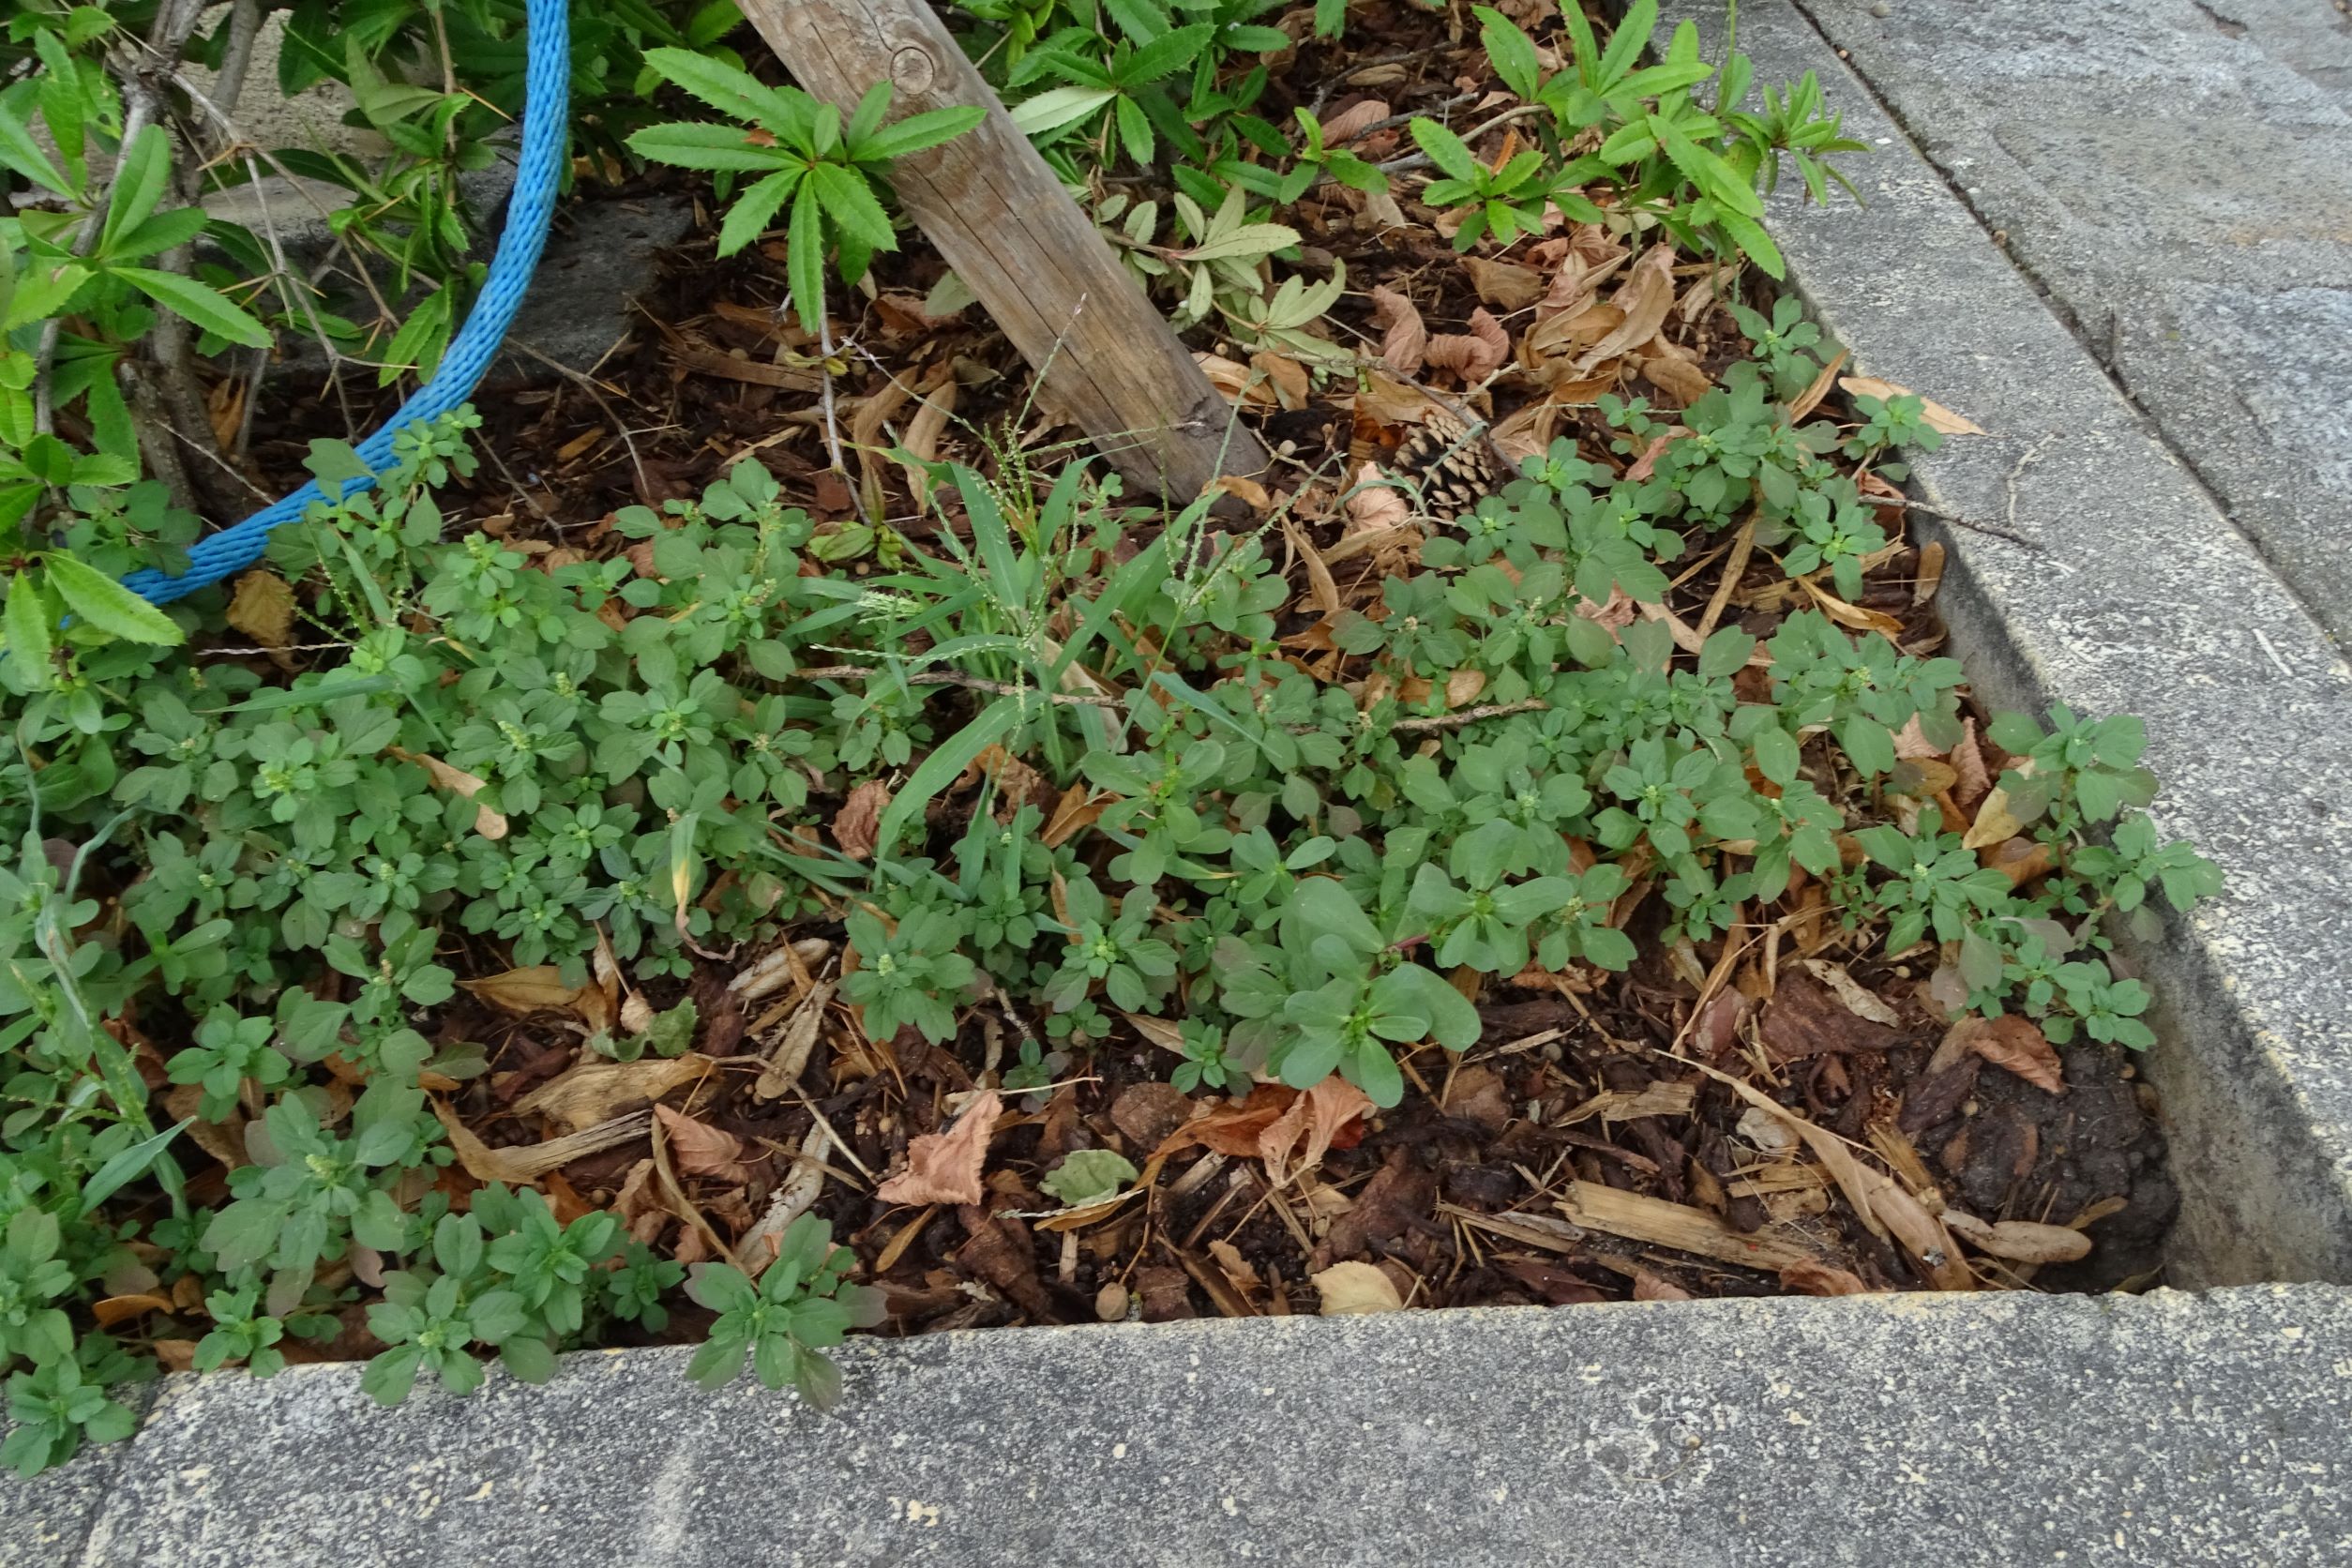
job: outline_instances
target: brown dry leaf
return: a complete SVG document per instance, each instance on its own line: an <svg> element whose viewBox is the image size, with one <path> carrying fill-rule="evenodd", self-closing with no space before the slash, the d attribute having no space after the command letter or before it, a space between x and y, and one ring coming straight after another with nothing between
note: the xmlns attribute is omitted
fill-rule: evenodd
<svg viewBox="0 0 2352 1568"><path fill-rule="evenodd" d="M1299 1093L1280 1084L1256 1084L1245 1099L1228 1103L1198 1117L1176 1130L1153 1152L1155 1159L1197 1144L1225 1154L1246 1157L1259 1155L1259 1137L1289 1109Z"/></svg>
<svg viewBox="0 0 2352 1568"><path fill-rule="evenodd" d="M1246 366L1223 356L1206 353L1196 353L1193 357L1213 384L1229 401L1262 412L1273 412L1277 404L1274 390Z"/></svg>
<svg viewBox="0 0 2352 1568"><path fill-rule="evenodd" d="M1900 1018L1884 1001L1856 981L1843 966L1824 959L1808 958L1802 961L1806 971L1828 986L1844 1006L1858 1017L1891 1028L1899 1027Z"/></svg>
<svg viewBox="0 0 2352 1568"><path fill-rule="evenodd" d="M1576 361L1578 371L1590 371L1606 360L1624 354L1656 337L1676 299L1672 276L1674 250L1670 243L1655 245L1638 259L1610 302L1623 315L1618 324Z"/></svg>
<svg viewBox="0 0 2352 1568"><path fill-rule="evenodd" d="M1341 599L1334 580L1328 566L1311 541L1291 519L1286 516L1282 522L1286 540L1304 566L1308 580L1310 600L1316 610L1325 616L1336 615L1341 608Z"/></svg>
<svg viewBox="0 0 2352 1568"><path fill-rule="evenodd" d="M1821 1262L1804 1262L1785 1266L1779 1272L1779 1279L1784 1286L1803 1294L1817 1296L1859 1295L1872 1293L1872 1288L1855 1274L1844 1269Z"/></svg>
<svg viewBox="0 0 2352 1568"><path fill-rule="evenodd" d="M1963 837L1963 847L1971 850L1982 850L2003 842L2020 834L2025 823L2012 808L2007 790L1997 785L1986 793L1978 808L1974 821ZM2030 770L2029 760L2015 770L2022 776Z"/></svg>
<svg viewBox="0 0 2352 1568"><path fill-rule="evenodd" d="M673 1090L706 1074L716 1065L709 1058L690 1052L674 1059L647 1058L632 1063L584 1061L518 1100L513 1108L516 1114L544 1114L576 1131L585 1131L626 1110L658 1099Z"/></svg>
<svg viewBox="0 0 2352 1568"><path fill-rule="evenodd" d="M1403 494L1396 488L1381 482L1382 476L1375 465L1366 461L1357 472L1354 481L1355 488L1346 500L1349 534L1390 530L1405 526L1410 519L1410 509Z"/></svg>
<svg viewBox="0 0 2352 1568"><path fill-rule="evenodd" d="M976 1095L947 1133L917 1136L909 1146L907 1169L881 1184L874 1196L883 1202L916 1205L933 1203L977 1204L983 1200L982 1174L989 1138L1003 1109L1002 1097L993 1090Z"/></svg>
<svg viewBox="0 0 2352 1568"><path fill-rule="evenodd" d="M1925 1271L1931 1283L1938 1289L1957 1291L1975 1289L1975 1277L1956 1253L1956 1246L1943 1222L1894 1180L1872 1170L1864 1173L1869 1183L1873 1214Z"/></svg>
<svg viewBox="0 0 2352 1568"><path fill-rule="evenodd" d="M1636 1301L1688 1301L1694 1299L1690 1292L1648 1271L1636 1269L1632 1299Z"/></svg>
<svg viewBox="0 0 2352 1568"><path fill-rule="evenodd" d="M2050 874L2058 867L2057 853L2050 844L2016 836L1981 854L1982 863L1988 868L2000 870L2015 887L2022 887Z"/></svg>
<svg viewBox="0 0 2352 1568"><path fill-rule="evenodd" d="M1557 1205L1572 1225L1746 1267L1772 1270L1815 1259L1816 1255L1794 1234L1775 1228L1742 1233L1711 1213L1687 1205L1612 1188L1598 1183L1569 1181ZM1510 1221L1529 1221L1540 1216L1515 1214Z"/></svg>
<svg viewBox="0 0 2352 1568"><path fill-rule="evenodd" d="M482 979L459 982L461 987L495 1007L520 1016L545 1011L581 1012L586 993L595 988L573 988L563 984L559 969L551 965L538 965L506 971Z"/></svg>
<svg viewBox="0 0 2352 1568"><path fill-rule="evenodd" d="M1355 1315L1403 1309L1404 1303L1391 1278L1376 1265L1358 1261L1339 1262L1311 1276L1321 1296L1320 1315Z"/></svg>
<svg viewBox="0 0 2352 1568"><path fill-rule="evenodd" d="M677 1169L682 1173L739 1182L748 1179L752 1170L744 1158L745 1145L739 1138L667 1107L656 1105L654 1112L664 1127Z"/></svg>
<svg viewBox="0 0 2352 1568"><path fill-rule="evenodd" d="M1922 397L1922 420L1931 428L1945 435L1987 435L1982 428L1934 400ZM1916 396L1909 388L1872 377L1848 376L1839 378L1837 385L1851 396L1888 399L1899 396Z"/></svg>
<svg viewBox="0 0 2352 1568"><path fill-rule="evenodd" d="M1949 756L1957 776L1953 791L1953 801L1965 807L1970 807L1986 796L1992 788L1992 780L1977 742L1975 721L1972 717L1964 721L1963 740Z"/></svg>
<svg viewBox="0 0 2352 1568"><path fill-rule="evenodd" d="M611 1210L620 1217L628 1234L639 1243L652 1244L673 1216L662 1203L654 1186L655 1163L649 1156L635 1163L615 1196Z"/></svg>
<svg viewBox="0 0 2352 1568"><path fill-rule="evenodd" d="M1633 360L1644 377L1686 406L1705 396L1714 384L1696 360L1683 350L1661 338L1654 338Z"/></svg>
<svg viewBox="0 0 2352 1568"><path fill-rule="evenodd" d="M1445 706L1450 710L1462 708L1473 701L1485 688L1486 678L1485 671L1472 668L1456 669L1448 675L1444 687Z"/></svg>
<svg viewBox="0 0 2352 1568"><path fill-rule="evenodd" d="M1878 611L1853 605L1820 588L1808 578L1798 578L1798 581L1816 603L1832 621L1850 629L1876 632L1892 641L1899 640L1903 625L1894 618Z"/></svg>
<svg viewBox="0 0 2352 1568"><path fill-rule="evenodd" d="M1946 548L1940 541L1930 540L1921 546L1915 575L1912 600L1913 606L1922 606L1929 602L1939 588L1946 563Z"/></svg>
<svg viewBox="0 0 2352 1568"><path fill-rule="evenodd" d="M487 781L428 754L408 753L396 746L386 748L389 754L420 766L426 771L436 787L471 800L487 785ZM478 806L475 829L481 837L495 841L505 837L510 828L507 816L486 806Z"/></svg>
<svg viewBox="0 0 2352 1568"><path fill-rule="evenodd" d="M1788 421L1792 426L1802 421L1815 410L1835 384L1838 372L1848 357L1847 351L1841 348L1802 394L1789 405Z"/></svg>
<svg viewBox="0 0 2352 1568"><path fill-rule="evenodd" d="M998 744L990 744L968 765L961 780L967 785L984 775L995 784L999 798L997 819L1007 822L1021 806L1050 798L1050 789L1042 774Z"/></svg>
<svg viewBox="0 0 2352 1568"><path fill-rule="evenodd" d="M915 415L908 424L899 445L918 461L900 464L911 494L919 500L927 494L931 481L928 474L921 465L938 459L940 442L957 401L958 384L951 373L940 378L938 384L927 389Z"/></svg>
<svg viewBox="0 0 2352 1568"><path fill-rule="evenodd" d="M1942 1217L1949 1229L1980 1253L2010 1260L2029 1263L2064 1263L2079 1260L2092 1250L2092 1238L2070 1228L2032 1222L2011 1220L1989 1224L1961 1211L1947 1210Z"/></svg>
<svg viewBox="0 0 2352 1568"><path fill-rule="evenodd" d="M252 638L257 644L271 650L283 650L290 641L294 613L294 602L292 588L273 571L256 569L240 576L225 616L230 626Z"/></svg>
<svg viewBox="0 0 2352 1568"><path fill-rule="evenodd" d="M1586 350L1611 335L1624 323L1623 312L1609 304L1589 304L1575 312L1548 316L1526 336L1525 344L1531 356L1551 357L1576 350ZM1588 367L1570 366L1560 373L1579 377L1591 374L1606 362L1613 362L1616 355L1606 355Z"/></svg>
<svg viewBox="0 0 2352 1568"><path fill-rule="evenodd" d="M1263 1283L1257 1271L1229 1241L1213 1239L1208 1244L1210 1253L1233 1287L1245 1294L1263 1289Z"/></svg>
<svg viewBox="0 0 2352 1568"><path fill-rule="evenodd" d="M1385 101L1375 98L1364 99L1332 116L1321 125L1326 147L1337 147L1364 133L1371 127L1391 117L1391 106Z"/></svg>
<svg viewBox="0 0 2352 1568"><path fill-rule="evenodd" d="M1182 1056L1184 1051L1184 1043L1178 1026L1167 1019L1122 1012L1121 1017L1130 1023L1147 1041Z"/></svg>
<svg viewBox="0 0 2352 1568"><path fill-rule="evenodd" d="M1410 378L1417 375L1423 367L1429 343L1429 334L1416 307L1407 296L1382 286L1375 286L1369 293L1374 305L1374 324L1384 331L1380 361L1395 375Z"/></svg>
<svg viewBox="0 0 2352 1568"><path fill-rule="evenodd" d="M1557 435L1565 401L1554 394L1529 403L1496 425L1488 433L1489 442L1504 456L1515 462L1545 454Z"/></svg>
<svg viewBox="0 0 2352 1568"><path fill-rule="evenodd" d="M1082 785L1072 785L1063 793L1040 836L1040 842L1048 849L1058 847L1078 832L1091 825L1116 798L1106 793L1098 797Z"/></svg>
<svg viewBox="0 0 2352 1568"><path fill-rule="evenodd" d="M1469 333L1436 336L1428 340L1424 362L1430 368L1453 370L1466 385L1475 386L1496 371L1511 358L1511 340L1498 321L1482 307L1472 311Z"/></svg>
<svg viewBox="0 0 2352 1568"><path fill-rule="evenodd" d="M1312 383L1308 371L1296 359L1270 352L1253 354L1249 363L1274 389L1279 406L1285 410L1296 410L1304 406L1312 393Z"/></svg>
<svg viewBox="0 0 2352 1568"><path fill-rule="evenodd" d="M1757 1108L1779 1119L1802 1139L1841 1187L1853 1210L1874 1234L1885 1241L1889 1232L1873 1208L1874 1184L1846 1142L1835 1134L1768 1097L1743 1081L1701 1063L1693 1063L1698 1070L1730 1086L1740 1096Z"/></svg>
<svg viewBox="0 0 2352 1568"><path fill-rule="evenodd" d="M2066 1093L2059 1058L2042 1030L2028 1019L2013 1014L1988 1019L1970 1017L1953 1027L1968 1030L1966 1047L1986 1061L2055 1095Z"/></svg>
<svg viewBox="0 0 2352 1568"><path fill-rule="evenodd" d="M842 852L853 860L865 860L874 853L881 819L891 799L891 790L878 777L859 784L852 791L832 822L832 831Z"/></svg>
<svg viewBox="0 0 2352 1568"><path fill-rule="evenodd" d="M779 1098L792 1092L802 1075L821 1032L826 1008L836 989L835 980L813 981L807 993L795 1004L753 1086L754 1097L762 1101Z"/></svg>
<svg viewBox="0 0 2352 1568"><path fill-rule="evenodd" d="M1273 1185L1280 1187L1305 1171L1315 1168L1348 1126L1374 1108L1370 1098L1360 1090L1334 1073L1303 1093L1259 1134L1255 1151L1265 1165ZM1290 1153L1304 1139L1297 1164L1289 1164Z"/></svg>
<svg viewBox="0 0 2352 1568"><path fill-rule="evenodd" d="M1273 498L1262 484L1246 476L1226 475L1218 477L1209 488L1212 492L1234 496L1258 511L1269 510L1273 505Z"/></svg>
<svg viewBox="0 0 2352 1568"><path fill-rule="evenodd" d="M477 1180L519 1185L531 1184L569 1163L646 1136L651 1124L651 1115L641 1110L606 1120L584 1129L535 1144L490 1148L460 1122L445 1104L436 1098L431 1104L463 1168Z"/></svg>
<svg viewBox="0 0 2352 1568"><path fill-rule="evenodd" d="M1548 284L1537 269L1513 263L1470 256L1462 259L1481 300L1509 312L1528 308L1545 297Z"/></svg>
<svg viewBox="0 0 2352 1568"><path fill-rule="evenodd" d="M1898 760L1914 761L1932 759L1940 760L1945 754L1924 737L1919 716L1915 715L1894 735L1894 752Z"/></svg>
<svg viewBox="0 0 2352 1568"><path fill-rule="evenodd" d="M92 1303L92 1313L101 1328L109 1328L153 1312L171 1312L175 1306L169 1296L151 1292L113 1295Z"/></svg>

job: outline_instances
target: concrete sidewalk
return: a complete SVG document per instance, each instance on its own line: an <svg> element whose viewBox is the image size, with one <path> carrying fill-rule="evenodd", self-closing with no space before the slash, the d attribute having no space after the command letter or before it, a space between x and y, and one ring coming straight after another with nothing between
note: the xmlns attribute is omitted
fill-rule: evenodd
<svg viewBox="0 0 2352 1568"><path fill-rule="evenodd" d="M2352 627L2352 20L2323 0L1801 0L1797 2L2060 311L2340 642Z"/></svg>
<svg viewBox="0 0 2352 1568"><path fill-rule="evenodd" d="M2111 1298L2000 1295L1660 1303L951 1334L846 1347L847 1399L830 1418L744 1381L714 1397L684 1382L685 1349L579 1356L542 1389L500 1375L464 1400L425 1389L392 1411L360 1395L356 1366L299 1366L264 1383L231 1375L170 1380L81 1529L41 1549L0 1532L11 1568L299 1568L426 1564L747 1568L753 1565L1363 1564L1515 1568L1549 1563L1711 1564L2322 1563L2352 1560L2344 1405L2352 1393L2352 1294L2311 1285Z"/></svg>

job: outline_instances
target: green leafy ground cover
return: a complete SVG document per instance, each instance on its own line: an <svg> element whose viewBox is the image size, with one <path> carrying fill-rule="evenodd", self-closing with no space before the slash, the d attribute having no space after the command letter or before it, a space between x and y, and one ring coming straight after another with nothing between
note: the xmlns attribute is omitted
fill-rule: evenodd
<svg viewBox="0 0 2352 1568"><path fill-rule="evenodd" d="M155 611L109 585L197 527L91 406L13 444L23 539L5 611L0 965L0 1351L11 1359L9 1462L28 1473L130 1425L105 1386L170 1364L275 1371L293 1353L370 1357L367 1387L396 1400L425 1372L463 1391L490 1357L535 1380L569 1348L699 1334L694 1377L837 1392L823 1349L884 1312L880 1281L915 1243L820 1105L788 1105L803 1152L757 1182L762 1199L813 1167L837 1188L774 1229L685 1194L746 1191L765 1135L722 1131L703 1093L773 1065L717 1041L730 979L783 940L818 942L794 988L876 1155L929 1180L947 1106L1021 1094L1062 1153L1035 1159L1035 1190L1079 1210L1152 1184L1168 1150L1126 1129L1078 1148L1049 1123L1075 1082L1156 1069L1196 1113L1346 1101L1356 1128L1433 1103L1515 987L1673 998L1658 1044L1677 1048L1733 972L1782 941L1923 976L1942 1017L2008 1018L2038 1045L2146 1046L2148 989L2109 962L2109 925L2211 892L2212 868L2153 830L2137 723L2061 713L1969 723L1961 668L1869 602L1927 556L1900 535L1900 449L1939 441L1922 399L1895 391L1830 403L1813 328L1739 282L1740 257L1776 273L1755 182L1783 154L1814 188L1835 131L1807 83L1751 113L1736 56L1711 111L1692 92L1714 73L1680 37L1643 66L1648 10L1604 47L1575 10L1532 34L1482 12L1477 43L1517 118L1466 136L1417 116L1418 216L1449 250L1497 255L1525 238L1679 244L1709 346L1634 397L1632 358L1467 516L1429 518L1410 483L1311 463L1239 517L1129 495L1081 461L909 452L907 509L829 510L747 457L691 497L618 509L586 544L488 531L461 513L481 449L470 414L407 434L381 490L318 506L236 590ZM1325 318L1344 291L1285 270L1304 236L1273 206L1388 185L1306 106L1267 119L1262 7L1108 14L995 7L977 53L1074 183L1090 185L1150 284L1363 422L1397 357L1347 344ZM834 115L701 54L650 49L643 66L767 131L640 118L639 152L741 177L716 247L737 250L788 214L784 285L804 325L892 248L887 161L958 127ZM138 292L232 342L250 313L114 264L192 226L123 181L83 205L98 234L75 287L12 306L11 362L38 370L41 320L69 320L75 353ZM603 1085L571 1126L584 1155L648 1136L665 1212L584 1199L557 1165L502 1165L541 1145L517 1084ZM26 217L0 234L63 265L70 231ZM1160 159L1167 188L1119 207L1099 180ZM1386 530L1378 573L1332 578L1349 535ZM348 446L318 441L309 466L332 490L358 472ZM1703 617L1671 611L1701 568L1729 579ZM938 1193L980 1180L987 1124L955 1156ZM1043 1286L988 1275L1034 1319L1060 1312Z"/></svg>

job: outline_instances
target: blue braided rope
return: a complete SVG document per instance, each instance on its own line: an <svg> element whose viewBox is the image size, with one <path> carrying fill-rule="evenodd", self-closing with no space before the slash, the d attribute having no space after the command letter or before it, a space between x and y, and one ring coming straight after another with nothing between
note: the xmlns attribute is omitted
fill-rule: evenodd
<svg viewBox="0 0 2352 1568"><path fill-rule="evenodd" d="M432 377L384 425L357 445L357 454L374 470L391 464L395 433L407 425L438 417L466 401L492 361L521 302L541 256L558 190L566 141L569 57L566 0L528 0L526 99L519 169L502 235L482 293ZM217 582L259 560L274 529L301 518L312 502L327 499L314 479L279 501L192 546L188 569L176 577L143 568L123 579L125 585L152 603L163 604ZM345 484L344 492L368 488L372 479Z"/></svg>

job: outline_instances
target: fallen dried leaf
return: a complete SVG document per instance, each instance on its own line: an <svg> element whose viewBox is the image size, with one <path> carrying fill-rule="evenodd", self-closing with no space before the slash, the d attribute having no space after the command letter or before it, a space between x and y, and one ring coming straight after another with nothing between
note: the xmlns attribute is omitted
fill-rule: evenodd
<svg viewBox="0 0 2352 1568"><path fill-rule="evenodd" d="M1772 1230L1742 1233L1706 1211L1663 1199L1618 1190L1597 1183L1571 1181L1558 1206L1573 1225L1746 1267L1771 1270L1817 1259L1794 1235ZM1535 1217L1513 1215L1515 1221Z"/></svg>
<svg viewBox="0 0 2352 1568"><path fill-rule="evenodd" d="M1429 334L1416 307L1403 294L1377 285L1369 293L1374 305L1374 324L1385 331L1380 356L1382 364L1396 375L1409 378L1418 375L1423 367L1429 343Z"/></svg>
<svg viewBox="0 0 2352 1568"><path fill-rule="evenodd" d="M1173 1132L1153 1152L1154 1159L1197 1144L1226 1154L1247 1157L1259 1155L1259 1138L1289 1109L1299 1093L1281 1084L1259 1084L1242 1100L1229 1103L1196 1117Z"/></svg>
<svg viewBox="0 0 2352 1568"><path fill-rule="evenodd" d="M1780 1281L1786 1287L1801 1293L1817 1296L1856 1295L1872 1293L1871 1288L1858 1276L1848 1271L1821 1262L1804 1262L1786 1266L1779 1271Z"/></svg>
<svg viewBox="0 0 2352 1568"><path fill-rule="evenodd" d="M1688 1301L1693 1299L1690 1292L1645 1270L1636 1269L1632 1299L1636 1301Z"/></svg>
<svg viewBox="0 0 2352 1568"><path fill-rule="evenodd" d="M632 1063L584 1061L518 1100L512 1108L519 1114L544 1114L578 1132L614 1118L619 1112L656 1100L675 1089L704 1075L716 1065L709 1058L692 1052L674 1059L643 1058Z"/></svg>
<svg viewBox="0 0 2352 1568"><path fill-rule="evenodd" d="M1899 1027L1899 1017L1882 1000L1858 983L1843 966L1823 959L1809 958L1802 960L1803 969L1827 985L1844 1006L1858 1017L1891 1028Z"/></svg>
<svg viewBox="0 0 2352 1568"><path fill-rule="evenodd" d="M1576 369L1590 371L1607 359L1618 357L1656 337L1675 301L1676 294L1672 279L1674 247L1661 242L1639 257L1610 302L1622 315L1618 324L1576 359Z"/></svg>
<svg viewBox="0 0 2352 1568"><path fill-rule="evenodd" d="M1516 311L1537 303L1546 294L1547 281L1538 270L1514 263L1467 256L1462 264L1470 273L1473 286L1482 301L1508 311Z"/></svg>
<svg viewBox="0 0 2352 1568"><path fill-rule="evenodd" d="M749 1179L752 1169L744 1160L745 1146L740 1138L668 1107L656 1105L653 1109L664 1127L676 1167L682 1173L739 1182Z"/></svg>
<svg viewBox="0 0 2352 1568"><path fill-rule="evenodd" d="M589 1127L537 1143L490 1148L458 1118L453 1110L436 1097L431 1105L463 1169L477 1180L518 1185L532 1184L566 1164L645 1136L652 1122L648 1112L639 1111L603 1121Z"/></svg>
<svg viewBox="0 0 2352 1568"><path fill-rule="evenodd" d="M1428 339L1424 361L1428 367L1454 371L1466 385L1475 386L1501 367L1511 356L1510 339L1499 323L1483 307L1472 311L1469 333L1440 335Z"/></svg>
<svg viewBox="0 0 2352 1568"><path fill-rule="evenodd" d="M2071 1228L2024 1221L2011 1220L1989 1224L1961 1211L1947 1210L1942 1218L1951 1230L1978 1252L2010 1260L2031 1263L2062 1263L2079 1260L2092 1250L2092 1238Z"/></svg>
<svg viewBox="0 0 2352 1568"><path fill-rule="evenodd" d="M1363 134L1373 126L1391 117L1391 106L1376 97L1361 100L1322 122L1322 131L1326 147L1338 147Z"/></svg>
<svg viewBox="0 0 2352 1568"><path fill-rule="evenodd" d="M1259 1137L1256 1152L1265 1164L1273 1185L1279 1187L1306 1171L1315 1168L1349 1125L1374 1108L1371 1099L1359 1089L1334 1073L1299 1096ZM1292 1150L1300 1148L1304 1141L1296 1165L1288 1164Z"/></svg>
<svg viewBox="0 0 2352 1568"><path fill-rule="evenodd" d="M551 965L537 965L508 971L480 979L459 982L461 987L487 1003L511 1013L524 1015L545 1011L581 1012L585 992L594 988L575 988L563 984L559 969Z"/></svg>
<svg viewBox="0 0 2352 1568"><path fill-rule="evenodd" d="M2052 1094L2065 1093L2061 1064L2057 1052L2041 1029L2027 1018L2011 1014L1993 1018L1967 1018L1953 1027L1957 1031L1966 1031L1966 1048L1991 1063L2008 1071Z"/></svg>
<svg viewBox="0 0 2352 1568"><path fill-rule="evenodd" d="M275 572L256 568L239 577L225 618L230 626L252 638L257 644L271 650L283 650L290 641L294 613L294 601L292 588Z"/></svg>
<svg viewBox="0 0 2352 1568"><path fill-rule="evenodd" d="M854 787L833 820L832 830L842 852L853 860L865 860L874 852L881 818L891 798L891 792L882 780L871 778Z"/></svg>
<svg viewBox="0 0 2352 1568"><path fill-rule="evenodd" d="M1346 500L1349 534L1396 529L1409 523L1411 513L1406 499L1396 487L1381 482L1383 477L1374 463L1363 463L1353 479L1355 487Z"/></svg>
<svg viewBox="0 0 2352 1568"><path fill-rule="evenodd" d="M937 1203L977 1204L983 1200L982 1174L989 1138L1003 1109L1003 1099L995 1091L986 1091L974 1098L947 1133L917 1136L909 1146L907 1169L879 1185L874 1196L887 1203L918 1204Z"/></svg>
<svg viewBox="0 0 2352 1568"><path fill-rule="evenodd" d="M1321 1296L1320 1313L1327 1316L1364 1314L1403 1309L1404 1304L1392 1279L1375 1264L1358 1261L1339 1262L1311 1276Z"/></svg>

